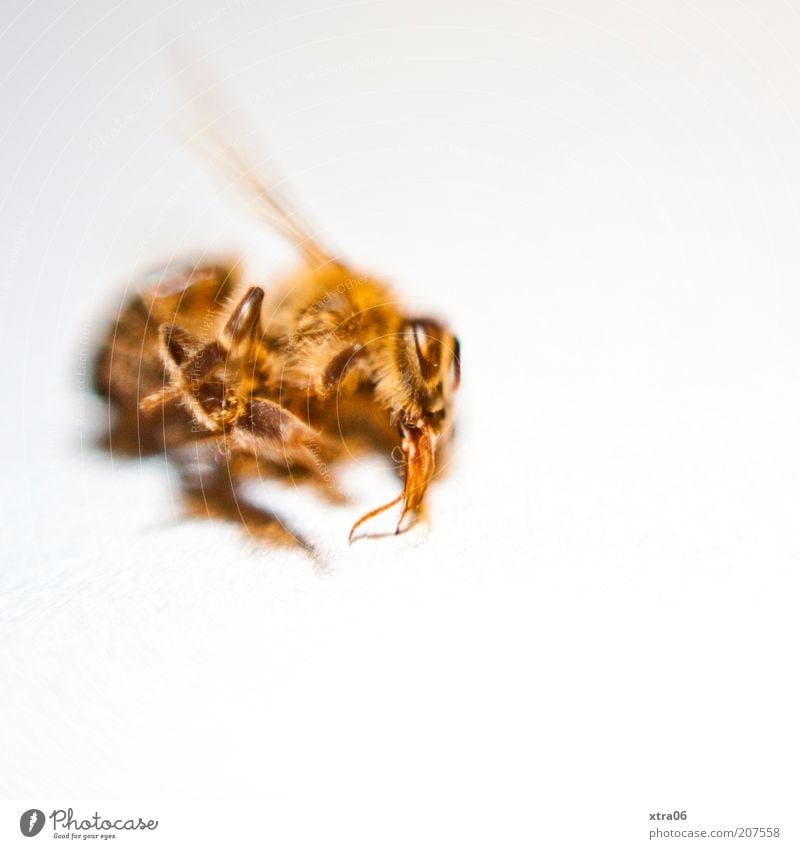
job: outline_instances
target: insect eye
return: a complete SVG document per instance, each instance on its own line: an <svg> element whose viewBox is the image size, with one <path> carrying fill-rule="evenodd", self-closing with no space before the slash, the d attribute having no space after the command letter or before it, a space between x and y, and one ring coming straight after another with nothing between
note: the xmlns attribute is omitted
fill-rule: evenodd
<svg viewBox="0 0 800 849"><path fill-rule="evenodd" d="M409 322L406 329L406 337L409 348L415 353L421 376L426 381L430 381L438 375L442 357L442 344L440 339L441 333L436 323L428 319L417 319Z"/></svg>
<svg viewBox="0 0 800 849"><path fill-rule="evenodd" d="M457 389L460 383L461 375L460 342L458 337L453 337L454 342L453 351L453 355L451 363L451 378L453 390Z"/></svg>
<svg viewBox="0 0 800 849"><path fill-rule="evenodd" d="M417 356L421 363L424 359L423 350L426 344L425 334L420 322L413 322L411 326L416 350Z"/></svg>

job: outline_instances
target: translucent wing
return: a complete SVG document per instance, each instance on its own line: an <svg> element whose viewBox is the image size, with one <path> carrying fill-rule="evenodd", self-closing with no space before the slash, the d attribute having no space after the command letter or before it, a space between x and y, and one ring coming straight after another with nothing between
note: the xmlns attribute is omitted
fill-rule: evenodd
<svg viewBox="0 0 800 849"><path fill-rule="evenodd" d="M314 265L323 265L335 261L331 253L324 249L311 233L311 228L283 197L275 185L270 185L267 181L247 159L244 153L223 139L215 132L208 132L202 144L195 142L194 146L206 155L228 178L235 187L256 202L256 210L267 223L288 240Z"/></svg>
<svg viewBox="0 0 800 849"><path fill-rule="evenodd" d="M312 265L322 265L337 261L333 253L323 248L313 233L313 229L303 218L279 187L286 182L278 178L271 166L271 177L265 175L263 164L270 160L251 144L256 135L237 110L233 100L225 96L221 82L212 75L201 58L195 54L184 58L176 70L176 79L184 95L184 105L176 112L182 123L176 128L186 142L214 164L243 195L253 201L258 214L268 222L270 226L293 244ZM221 123L225 128L224 134L215 127ZM248 139L247 153L243 147L243 139Z"/></svg>

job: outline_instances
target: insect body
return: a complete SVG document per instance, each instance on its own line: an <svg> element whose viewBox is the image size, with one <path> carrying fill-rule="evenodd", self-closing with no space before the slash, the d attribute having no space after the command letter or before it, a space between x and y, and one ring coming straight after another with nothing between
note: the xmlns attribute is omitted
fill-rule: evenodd
<svg viewBox="0 0 800 849"><path fill-rule="evenodd" d="M398 498L366 514L353 525L350 535L366 520L402 501L398 532L407 516L418 513L434 471L437 444L451 424L452 399L460 377L459 341L446 327L431 318L408 317L385 284L360 274L321 249L246 168L239 167L243 179L269 212L272 223L298 246L305 259L301 272L273 287L242 287L230 269L213 265L167 269L156 277L124 307L99 354L95 383L125 417L135 418L138 443L175 450L197 443L214 443L228 463L228 472L303 469L319 474L321 458L336 455L335 438L340 408L346 405L359 418L382 418L398 432L405 484Z"/></svg>

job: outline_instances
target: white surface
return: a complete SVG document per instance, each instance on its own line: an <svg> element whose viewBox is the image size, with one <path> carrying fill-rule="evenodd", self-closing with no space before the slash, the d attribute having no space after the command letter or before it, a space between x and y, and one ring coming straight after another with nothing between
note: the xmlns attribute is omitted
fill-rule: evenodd
<svg viewBox="0 0 800 849"><path fill-rule="evenodd" d="M694 826L777 825L798 834L797 617L800 488L797 200L800 183L800 15L789 2L495 3L212 4L6 4L0 54L3 411L0 793L11 798L261 798L273 845L645 846L650 811L686 808ZM394 280L411 304L446 315L461 336L465 360L458 442L450 474L431 489L431 523L397 539L345 542L352 519L394 493L396 483L379 468L350 470L353 505L330 511L305 494L268 487L263 497L299 521L325 554L325 571L298 555L259 549L232 527L180 520L164 463L111 460L91 447L103 410L83 389L86 354L136 273L178 255L241 249L255 281L291 267L291 253L219 192L202 165L165 130L175 103L163 46L189 34L244 103L302 202L355 261Z"/></svg>

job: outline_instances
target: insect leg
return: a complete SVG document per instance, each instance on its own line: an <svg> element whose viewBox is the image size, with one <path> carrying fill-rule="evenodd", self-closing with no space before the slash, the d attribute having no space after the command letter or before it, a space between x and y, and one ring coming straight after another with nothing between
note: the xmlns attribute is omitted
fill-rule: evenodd
<svg viewBox="0 0 800 849"><path fill-rule="evenodd" d="M290 411L276 402L263 398L253 398L247 405L243 413L226 431L226 441L231 448L282 467L299 466L319 476L328 475L325 458L331 456L334 448L332 443Z"/></svg>
<svg viewBox="0 0 800 849"><path fill-rule="evenodd" d="M220 335L220 342L232 358L245 361L251 361L255 356L258 344L263 333L261 318L261 309L264 298L264 291L259 287L250 287L231 314Z"/></svg>

